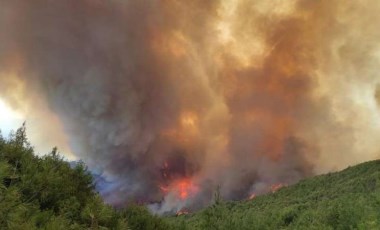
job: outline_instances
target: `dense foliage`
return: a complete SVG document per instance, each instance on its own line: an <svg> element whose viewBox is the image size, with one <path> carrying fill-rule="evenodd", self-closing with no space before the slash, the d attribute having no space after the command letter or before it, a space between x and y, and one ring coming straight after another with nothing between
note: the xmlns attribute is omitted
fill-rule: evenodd
<svg viewBox="0 0 380 230"><path fill-rule="evenodd" d="M132 205L126 209L118 211L108 205L104 204L100 196L94 190L93 178L83 163L78 163L73 169L58 153L55 147L50 154L40 157L36 156L33 149L27 140L25 132L25 125L7 138L0 136L0 183L0 219L0 229L23 229L27 230L38 229L64 230L73 229L168 229L168 225L161 219L150 214L144 207Z"/></svg>
<svg viewBox="0 0 380 230"><path fill-rule="evenodd" d="M340 172L327 174L304 180L295 185L283 188L273 193L257 197L250 201L232 202L220 202L197 213L170 219L178 228L195 229L251 229L372 229L380 229L380 161L372 161L348 168Z"/></svg>
<svg viewBox="0 0 380 230"><path fill-rule="evenodd" d="M92 176L83 163L77 163L74 168L58 154L57 149L53 149L51 153L42 157L36 156L25 135L25 125L7 138L0 137L0 229L49 229L54 230L65 229L130 229L134 230L153 229L251 229L380 229L380 161L369 162L335 173L319 176L302 181L295 185L283 188L273 193L256 197L251 201L225 202L221 199L220 194L216 192L214 204L207 208L196 213L174 217L160 218L149 213L145 207L131 204L127 209L117 210L104 203L96 191Z"/></svg>

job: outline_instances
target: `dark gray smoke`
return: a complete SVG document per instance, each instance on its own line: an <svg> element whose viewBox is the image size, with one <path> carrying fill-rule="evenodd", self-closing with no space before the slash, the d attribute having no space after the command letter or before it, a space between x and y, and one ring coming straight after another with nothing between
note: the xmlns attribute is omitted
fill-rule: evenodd
<svg viewBox="0 0 380 230"><path fill-rule="evenodd" d="M252 193L267 192L274 183L290 184L306 176L339 168L378 156L379 146L373 136L379 134L380 122L369 124L364 121L379 119L379 111L376 103L379 99L377 68L379 61L378 1L372 0L350 3L343 1L282 1L244 0L240 1L110 0L80 0L50 1L0 0L0 95L17 109L26 103L33 108L33 101L39 98L62 122L73 152L93 169L102 171L107 178L114 181L103 194L108 202L121 206L131 199L146 202L163 202L160 211L171 211L185 206L198 207L208 203L215 188L220 184L223 197L230 199L246 198ZM23 92L10 90L21 86Z"/></svg>

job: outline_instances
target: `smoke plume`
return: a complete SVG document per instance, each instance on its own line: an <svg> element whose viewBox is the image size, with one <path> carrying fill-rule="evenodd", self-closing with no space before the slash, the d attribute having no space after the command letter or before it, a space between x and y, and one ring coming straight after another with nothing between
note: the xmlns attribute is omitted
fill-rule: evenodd
<svg viewBox="0 0 380 230"><path fill-rule="evenodd" d="M0 96L17 110L26 105L47 124L53 115L63 127L72 151L92 168L102 171L106 177L115 182L103 194L107 201L120 206L131 200L158 203L151 208L161 212L202 207L209 202L218 185L224 199L240 199L268 191L273 184L291 184L307 176L339 169L348 165L377 158L380 152L378 137L380 133L380 94L378 70L380 59L379 1L275 0L207 0L182 1L174 0L117 0L13 1L0 0Z"/></svg>

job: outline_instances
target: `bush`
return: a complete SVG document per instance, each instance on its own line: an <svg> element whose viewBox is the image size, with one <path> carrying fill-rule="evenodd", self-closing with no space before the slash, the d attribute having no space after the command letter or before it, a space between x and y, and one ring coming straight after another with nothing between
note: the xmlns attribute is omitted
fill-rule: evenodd
<svg viewBox="0 0 380 230"><path fill-rule="evenodd" d="M73 168L59 154L56 147L50 153L40 158L34 155L34 151L27 139L25 125L20 128L7 139L0 137L0 229L73 229L168 229L169 225L157 217L153 216L142 207L133 206L125 211L117 211L112 207L103 203L101 198L94 189L95 188L91 174L82 161ZM128 216L132 219L127 221Z"/></svg>

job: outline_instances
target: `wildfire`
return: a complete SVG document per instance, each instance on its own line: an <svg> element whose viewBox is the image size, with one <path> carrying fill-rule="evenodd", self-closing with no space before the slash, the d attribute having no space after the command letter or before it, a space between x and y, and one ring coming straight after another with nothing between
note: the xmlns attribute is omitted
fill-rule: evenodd
<svg viewBox="0 0 380 230"><path fill-rule="evenodd" d="M193 196L198 193L199 189L199 187L195 184L188 178L183 178L185 179L180 179L175 181L168 186L159 186L160 190L165 194L171 193L175 194L178 199L181 200L185 200Z"/></svg>
<svg viewBox="0 0 380 230"><path fill-rule="evenodd" d="M177 212L176 215L177 216L185 215L189 214L189 211L185 210L181 210Z"/></svg>
<svg viewBox="0 0 380 230"><path fill-rule="evenodd" d="M249 196L248 200L252 200L252 199L256 198L256 194L254 193L253 193Z"/></svg>
<svg viewBox="0 0 380 230"><path fill-rule="evenodd" d="M285 184L279 183L277 184L273 184L271 187L271 192L273 193L279 190L280 188L288 186Z"/></svg>

